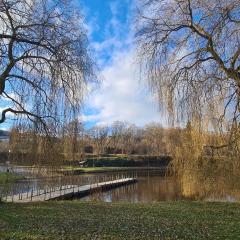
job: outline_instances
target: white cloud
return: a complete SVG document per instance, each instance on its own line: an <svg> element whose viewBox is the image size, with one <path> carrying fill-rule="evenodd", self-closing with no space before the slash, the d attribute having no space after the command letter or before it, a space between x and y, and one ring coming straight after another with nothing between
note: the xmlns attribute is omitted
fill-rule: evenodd
<svg viewBox="0 0 240 240"><path fill-rule="evenodd" d="M89 97L88 108L94 109L98 112L97 114L83 115L82 117L83 121L94 121L98 124L109 124L115 121L128 121L136 124L140 126L153 121L159 121L161 120L156 101L152 95L148 90L145 84L139 81L138 70L136 64L134 64L134 50L129 51L117 51L113 54L113 58L111 64L105 67L102 72L103 80L101 88L93 92Z"/></svg>
<svg viewBox="0 0 240 240"><path fill-rule="evenodd" d="M130 19L133 14L134 3L130 1L124 0L129 3L128 21L124 23L119 20L117 14L120 7L118 1L110 3L110 8L112 13L112 17L108 22L103 30L104 40L100 42L92 42L91 45L95 50L98 62L102 69L100 75L103 80L100 88L90 93L86 107L85 114L82 115L82 120L86 122L90 122L98 124L110 124L115 121L127 121L140 126L153 121L159 122L163 122L158 110L157 101L150 92L145 82L140 82L139 70L138 66L133 62L136 60L133 44L133 26L130 25Z"/></svg>

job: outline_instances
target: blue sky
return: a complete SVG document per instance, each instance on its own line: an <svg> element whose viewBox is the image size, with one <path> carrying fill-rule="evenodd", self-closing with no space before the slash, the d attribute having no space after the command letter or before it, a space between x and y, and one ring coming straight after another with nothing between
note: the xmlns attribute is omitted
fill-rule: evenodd
<svg viewBox="0 0 240 240"><path fill-rule="evenodd" d="M132 122L139 126L155 121L159 121L162 119L158 110L156 98L152 95L148 89L146 82L140 81L139 68L136 63L136 56L134 44L134 28L133 23L135 11L135 0L79 0L84 15L86 16L85 23L88 30L90 42L95 54L96 59L100 68L100 72L101 86L93 91L88 95L82 116L82 119L90 126L97 124L110 124L116 120Z"/></svg>

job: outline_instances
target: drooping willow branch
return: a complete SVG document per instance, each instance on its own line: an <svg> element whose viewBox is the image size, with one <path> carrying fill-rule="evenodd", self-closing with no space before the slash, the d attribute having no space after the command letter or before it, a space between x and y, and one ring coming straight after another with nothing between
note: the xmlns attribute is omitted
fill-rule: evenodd
<svg viewBox="0 0 240 240"><path fill-rule="evenodd" d="M136 34L136 38L139 52L140 63L149 81L153 91L158 94L160 106L165 108L170 117L175 122L180 120L185 122L192 119L201 121L207 117L218 123L222 126L223 121L234 124L239 121L240 106L239 102L240 92L240 35L238 17L240 9L239 1L234 0L228 1L223 0L219 1L197 1L193 0L179 1L175 0L170 2L165 0L142 0L139 9L139 14L137 24L138 30Z"/></svg>

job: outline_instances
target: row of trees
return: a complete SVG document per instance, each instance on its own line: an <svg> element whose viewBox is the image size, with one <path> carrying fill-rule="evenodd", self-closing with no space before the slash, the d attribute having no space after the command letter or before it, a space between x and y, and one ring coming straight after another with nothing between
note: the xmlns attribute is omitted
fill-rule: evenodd
<svg viewBox="0 0 240 240"><path fill-rule="evenodd" d="M112 153L137 154L142 154L157 155L166 154L167 150L164 146L163 131L163 127L159 124L154 123L146 126L142 128L140 128L133 124L125 122L120 122L118 121L109 126L96 126L91 129L87 131L88 142L93 146L96 154Z"/></svg>
<svg viewBox="0 0 240 240"><path fill-rule="evenodd" d="M57 137L52 137L41 135L34 131L34 127L30 127L29 125L18 125L13 128L10 134L10 138L9 147L14 154L14 152L29 153L36 153L43 154L46 150L46 145L50 148L51 156L53 156L54 150L64 156L64 158L68 160L77 159L86 153L90 153L99 156L105 154L137 154L160 155L164 155L170 153L170 145L166 144L167 140L167 135L171 136L171 129L165 129L159 124L153 123L141 128L133 124L125 122L115 122L111 125L105 126L107 125L95 126L90 129L85 129L83 124L82 124L77 121L73 121L72 123L66 124L59 129Z"/></svg>
<svg viewBox="0 0 240 240"><path fill-rule="evenodd" d="M220 152L212 146L221 145L224 141L221 136L210 132L201 133L189 121L184 128L163 128L160 124L156 123L147 124L143 127L138 127L133 124L125 122L115 122L108 126L95 126L90 129L85 129L83 124L76 121L64 125L59 132L57 137L47 137L39 134L32 129L20 125L12 129L10 136L10 148L13 153L30 154L35 158L36 163L41 163L46 156L45 162L51 162L56 161L57 165L62 158L62 161L79 160L87 154L93 154L98 156L106 154L149 155L154 156L169 155L185 161L189 156L192 158L194 154L198 156L204 155L213 156ZM42 160L36 159L36 153ZM57 160L53 157L56 155Z"/></svg>

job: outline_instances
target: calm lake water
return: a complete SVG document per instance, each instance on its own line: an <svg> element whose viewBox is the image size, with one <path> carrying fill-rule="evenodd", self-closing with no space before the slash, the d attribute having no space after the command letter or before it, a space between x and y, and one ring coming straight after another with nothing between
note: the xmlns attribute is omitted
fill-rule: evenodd
<svg viewBox="0 0 240 240"><path fill-rule="evenodd" d="M209 201L240 201L240 178L235 178L233 182L231 178L219 176L208 178L205 177L204 182L201 178L201 175L190 172L183 178L179 178L167 176L166 177L164 171L155 171L151 170L151 171L126 172L126 173L121 172L117 173L87 174L75 176L56 177L52 178L32 179L23 180L3 188L0 185L0 191L17 194L23 192L40 189L44 189L52 187L57 187L63 185L86 185L90 183L109 181L114 178L119 177L131 177L137 174L138 181L135 183L120 187L107 191L102 192L100 191L94 192L90 195L79 199L81 201L96 201L113 202L117 201L140 202L174 201L177 200L189 199Z"/></svg>
<svg viewBox="0 0 240 240"><path fill-rule="evenodd" d="M163 172L153 171L146 171L144 172L138 172L138 179L137 183L117 188L104 192L97 192L80 199L83 201L90 201L95 200L107 202L123 201L134 202L149 202L168 201L185 200L189 199L207 201L224 201L233 202L240 201L240 176L234 178L222 176L210 176L210 178L201 179L193 172L189 172L187 180L184 178L165 176Z"/></svg>
<svg viewBox="0 0 240 240"><path fill-rule="evenodd" d="M138 180L136 183L124 186L119 187L108 191L102 192L97 192L85 197L84 197L79 200L85 201L98 200L106 202L124 201L131 202L154 202L161 201L178 200L183 198L181 191L181 187L176 178L172 177L165 177L163 172L155 171L148 171L150 172L144 171L146 172L138 172Z"/></svg>

